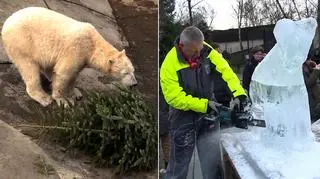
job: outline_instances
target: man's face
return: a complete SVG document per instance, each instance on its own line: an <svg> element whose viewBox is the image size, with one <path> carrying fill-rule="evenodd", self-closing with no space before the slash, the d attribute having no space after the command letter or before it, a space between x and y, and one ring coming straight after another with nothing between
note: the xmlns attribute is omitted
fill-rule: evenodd
<svg viewBox="0 0 320 179"><path fill-rule="evenodd" d="M203 46L203 42L192 42L194 43L190 43L186 45L183 45L182 49L184 54L188 57L186 58L195 58L200 56L200 51L202 50Z"/></svg>
<svg viewBox="0 0 320 179"><path fill-rule="evenodd" d="M253 56L256 61L262 61L262 60L265 56L266 54L261 51L259 51L255 53L254 52Z"/></svg>

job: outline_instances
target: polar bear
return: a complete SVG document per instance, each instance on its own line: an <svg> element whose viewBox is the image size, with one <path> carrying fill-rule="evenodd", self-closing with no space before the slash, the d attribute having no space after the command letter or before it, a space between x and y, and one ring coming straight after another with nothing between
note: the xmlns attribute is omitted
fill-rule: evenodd
<svg viewBox="0 0 320 179"><path fill-rule="evenodd" d="M1 32L4 48L8 56L17 68L24 81L28 95L43 106L48 106L54 100L59 104L67 104L68 101L74 102L74 97L82 96L80 91L74 87L75 80L79 73L84 67L93 68L109 75L116 79L122 84L126 86L133 86L138 84L134 74L134 68L130 60L126 55L125 50L119 51L104 39L95 28L94 26L89 23L81 22L54 11L39 7L29 7L20 10L14 13L5 21ZM52 81L52 95L48 94L42 89L40 79L40 74L43 74Z"/></svg>

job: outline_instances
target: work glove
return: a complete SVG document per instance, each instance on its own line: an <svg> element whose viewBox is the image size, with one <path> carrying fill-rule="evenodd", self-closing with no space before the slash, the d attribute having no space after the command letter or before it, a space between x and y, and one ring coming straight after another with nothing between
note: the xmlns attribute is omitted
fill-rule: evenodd
<svg viewBox="0 0 320 179"><path fill-rule="evenodd" d="M248 100L248 98L244 95L240 95L242 96L238 96L233 99L231 99L229 106L231 110L231 111L238 110L238 111L243 109L243 103L247 102Z"/></svg>
<svg viewBox="0 0 320 179"><path fill-rule="evenodd" d="M232 111L237 110L235 109L240 109L240 99L238 98L234 98L236 99L232 99L230 102L230 106L229 106Z"/></svg>
<svg viewBox="0 0 320 179"><path fill-rule="evenodd" d="M236 98L231 100L230 104L231 114L232 123L238 128L247 129L248 127L248 121L249 120L240 118L242 112L244 112L244 108L243 104L247 101L247 97L243 95L243 96L236 97Z"/></svg>
<svg viewBox="0 0 320 179"><path fill-rule="evenodd" d="M218 107L222 106L223 105L214 101L209 101L208 103L208 107L213 110L217 113L219 112Z"/></svg>

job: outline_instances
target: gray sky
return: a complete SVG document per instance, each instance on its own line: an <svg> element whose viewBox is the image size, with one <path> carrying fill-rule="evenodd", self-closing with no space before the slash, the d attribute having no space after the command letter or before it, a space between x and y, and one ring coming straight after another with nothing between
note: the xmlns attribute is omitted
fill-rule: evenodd
<svg viewBox="0 0 320 179"><path fill-rule="evenodd" d="M207 5L207 4L213 8L215 12L215 17L212 23L212 26L216 29L222 30L232 28L236 28L237 24L237 22L233 14L232 4L233 5L237 1L233 0L206 0L202 2L198 5ZM187 0L176 0L176 4L182 2ZM195 0L194 2L199 2L199 0ZM177 4L176 7L177 9Z"/></svg>
<svg viewBox="0 0 320 179"><path fill-rule="evenodd" d="M232 5L236 4L235 3L235 0L211 0L207 0L207 3L211 5L215 12L215 17L212 24L215 30L223 30L231 28L236 28L237 24L237 22L233 12Z"/></svg>

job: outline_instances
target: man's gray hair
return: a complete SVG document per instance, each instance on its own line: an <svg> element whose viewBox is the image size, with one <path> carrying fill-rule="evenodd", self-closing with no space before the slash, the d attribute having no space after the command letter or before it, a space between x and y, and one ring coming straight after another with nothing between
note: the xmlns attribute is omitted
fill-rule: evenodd
<svg viewBox="0 0 320 179"><path fill-rule="evenodd" d="M180 42L178 43L183 44L185 45L188 44L192 42L200 42L204 41L204 36L200 29L194 26L190 26L188 27L187 27L181 32L180 37Z"/></svg>

